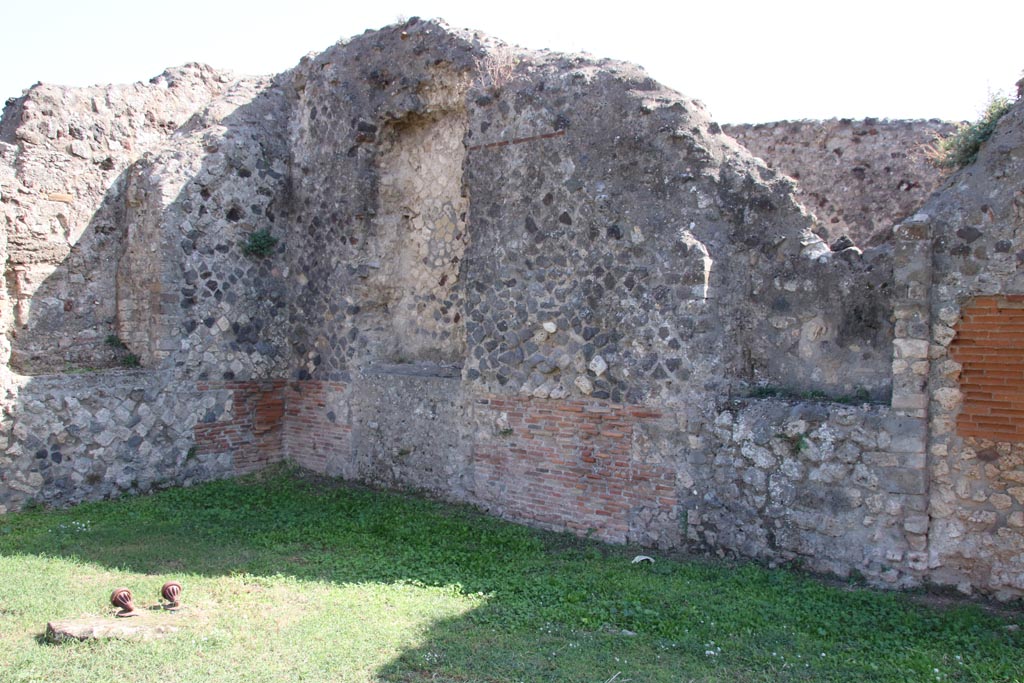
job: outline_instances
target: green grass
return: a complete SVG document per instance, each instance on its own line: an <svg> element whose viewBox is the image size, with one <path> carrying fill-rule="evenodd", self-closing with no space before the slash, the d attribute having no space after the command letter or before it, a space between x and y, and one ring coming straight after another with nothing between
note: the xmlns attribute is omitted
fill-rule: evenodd
<svg viewBox="0 0 1024 683"><path fill-rule="evenodd" d="M832 586L797 574L760 567L660 558L653 564L630 564L638 549L609 546L507 524L467 509L413 497L311 481L285 473L254 479L221 482L144 497L81 506L62 512L34 512L0 517L0 681L459 681L563 681L604 683L608 681L1024 681L1024 632L1011 626L1023 620L1018 613L989 614L976 605L926 606L919 597ZM183 583L186 612L167 617L186 627L160 641L46 644L40 637L48 620L113 613L107 601L113 587L128 585L142 605L156 604L160 585L171 577Z"/></svg>

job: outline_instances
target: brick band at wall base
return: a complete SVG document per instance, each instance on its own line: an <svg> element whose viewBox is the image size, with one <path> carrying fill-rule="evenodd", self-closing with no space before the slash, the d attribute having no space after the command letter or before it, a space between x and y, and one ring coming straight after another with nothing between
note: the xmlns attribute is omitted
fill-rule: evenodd
<svg viewBox="0 0 1024 683"><path fill-rule="evenodd" d="M651 532L641 520L676 520L675 468L633 451L634 430L641 421L659 418L661 414L642 407L590 401L488 396L476 400L478 417L486 424L497 422L504 426L496 437L474 444L473 463L477 499L506 517L549 528L590 534L600 539L615 542L641 542Z"/></svg>
<svg viewBox="0 0 1024 683"><path fill-rule="evenodd" d="M204 417L194 428L196 450L198 454L231 453L236 474L246 474L283 459L284 389L286 382L282 380L261 381L233 381L197 384L198 391L219 391L230 392L231 400L230 412L221 419Z"/></svg>
<svg viewBox="0 0 1024 683"><path fill-rule="evenodd" d="M633 450L634 432L641 422L661 419L661 413L646 408L589 400L559 400L483 395L474 400L475 421L491 427L489 437L478 437L471 446L465 494L454 497L482 506L508 519L550 529L566 530L613 542L642 542L653 537L665 539L678 537L675 467ZM348 386L340 382L298 381L272 384L279 397L272 400L261 383L232 383L223 387L233 391L234 413L233 419L197 426L197 438L204 438L204 448L221 448L237 441L246 452L264 453L259 448L269 442L266 437L273 433L291 462L318 472L334 475L355 471L345 464L370 454L357 452L347 414ZM274 405L279 424L257 444L243 443L242 434L261 406ZM415 488L414 471L405 484ZM250 456L242 461L247 466L253 461Z"/></svg>

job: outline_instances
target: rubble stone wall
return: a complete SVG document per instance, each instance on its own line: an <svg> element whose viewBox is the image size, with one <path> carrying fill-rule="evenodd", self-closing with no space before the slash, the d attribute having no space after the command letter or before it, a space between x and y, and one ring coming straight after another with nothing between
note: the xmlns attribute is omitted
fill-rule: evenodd
<svg viewBox="0 0 1024 683"><path fill-rule="evenodd" d="M845 234L860 245L886 240L894 225L913 214L942 182L946 174L928 161L928 149L939 135L949 135L956 128L952 123L935 120L895 121L868 118L863 120L789 121L748 125L727 125L722 128L771 167L797 180L797 197L819 220L822 231L831 242Z"/></svg>
<svg viewBox="0 0 1024 683"><path fill-rule="evenodd" d="M164 372L111 370L80 374L17 378L14 388L17 394L16 408L8 407L2 437L4 452L0 459L0 509L15 510L30 501L45 504L64 505L204 481L233 475L247 468L236 466L236 458L246 458L231 442L197 448L194 431L202 431L200 423L207 416L220 416L233 410L229 391L202 391L181 385Z"/></svg>
<svg viewBox="0 0 1024 683"><path fill-rule="evenodd" d="M701 441L716 447L691 453L689 471L694 484L685 497L688 538L708 548L731 548L739 554L776 561L795 561L812 569L847 576L852 570L882 585L915 585L924 573L928 540L928 479L924 453L925 421L900 415L887 406L754 400L741 402L719 414Z"/></svg>
<svg viewBox="0 0 1024 683"><path fill-rule="evenodd" d="M1024 588L1024 487L1024 462L1019 434L1007 428L1021 399L1018 310L1024 290L1024 244L1020 235L1024 220L1024 110L1020 101L1006 114L990 140L982 148L976 162L961 171L921 209L920 220L931 241L929 416L930 516L929 568L936 581L958 585L962 590L987 589L1002 597L1018 596ZM1001 377L986 358L997 358L1009 377Z"/></svg>
<svg viewBox="0 0 1024 683"><path fill-rule="evenodd" d="M225 92L235 80L230 74L192 64L166 72L142 85L79 88L39 85L5 107L0 133L0 214L5 230L7 249L4 272L7 284L3 323L7 341L2 358L18 371L30 375L74 369L117 366L119 355L105 340L117 333L116 269L112 268L125 248L126 214L141 198L126 202L125 194L129 167L142 156L163 146L174 131L187 122L192 115Z"/></svg>

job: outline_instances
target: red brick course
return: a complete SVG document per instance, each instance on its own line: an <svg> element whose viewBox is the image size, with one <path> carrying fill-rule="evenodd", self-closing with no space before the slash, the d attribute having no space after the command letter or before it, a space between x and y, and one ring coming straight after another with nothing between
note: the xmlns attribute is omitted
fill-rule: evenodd
<svg viewBox="0 0 1024 683"><path fill-rule="evenodd" d="M326 472L329 457L348 457L351 450L350 440L351 426L347 421L347 415L339 415L339 406L330 404L330 394L338 395L345 391L347 385L337 382L305 381L292 381L285 388L285 403L284 442L288 458L297 465L322 473Z"/></svg>
<svg viewBox="0 0 1024 683"><path fill-rule="evenodd" d="M489 396L477 399L478 417L493 424L504 413L509 427L503 433L474 446L473 465L478 500L496 505L504 516L549 528L594 534L596 538L616 542L635 541L631 522L641 510L674 513L677 505L674 469L660 462L647 461L632 452L634 427L642 421L661 418L661 413L646 408L591 401Z"/></svg>
<svg viewBox="0 0 1024 683"><path fill-rule="evenodd" d="M999 442L1024 442L1024 296L977 297L964 311L957 328L957 335L950 349L951 357L961 365L960 388L964 396L962 407L957 420L957 431L962 436L983 438Z"/></svg>
<svg viewBox="0 0 1024 683"><path fill-rule="evenodd" d="M232 407L229 415L223 419L210 422L199 422L193 427L197 452L201 454L228 453L232 455L235 473L240 474L252 472L283 459L282 439L284 410L283 391L285 383L282 379L261 381L235 381L200 383L196 386L199 391L228 391L232 393Z"/></svg>
<svg viewBox="0 0 1024 683"><path fill-rule="evenodd" d="M636 541L643 527L640 517L675 519L678 505L673 467L632 449L636 425L664 417L655 409L590 400L556 400L488 395L476 399L477 417L485 424L495 424L503 414L509 430L475 443L472 458L474 488L469 497L493 506L505 517L547 528L592 534L597 538L614 542ZM232 453L237 473L249 472L287 457L290 461L315 471L327 472L331 461L344 462L351 454L351 427L344 409L345 383L277 380L264 382L224 382L199 384L199 391L231 391L232 413L219 420L195 425L196 443L200 453Z"/></svg>

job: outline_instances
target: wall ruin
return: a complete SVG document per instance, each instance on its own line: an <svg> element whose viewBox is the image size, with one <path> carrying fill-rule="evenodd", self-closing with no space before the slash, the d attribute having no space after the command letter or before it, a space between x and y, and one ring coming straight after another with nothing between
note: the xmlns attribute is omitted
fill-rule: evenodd
<svg viewBox="0 0 1024 683"><path fill-rule="evenodd" d="M868 118L863 120L789 121L749 125L726 125L722 128L770 166L797 180L796 198L818 217L821 232L832 243L845 235L858 245L876 244L888 240L892 226L911 216L940 185L947 174L928 161L928 151L938 137L951 134L956 128L952 123L935 120L895 121Z"/></svg>
<svg viewBox="0 0 1024 683"><path fill-rule="evenodd" d="M412 19L337 45L272 79L234 79L208 71L208 94L192 98L180 117L125 155L73 205L81 208L45 267L28 278L20 248L62 221L49 215L79 175L50 174L51 186L36 188L42 158L77 164L75 149L50 151L31 113L47 90L34 90L7 107L0 178L8 283L4 313L13 360L4 370L0 513L33 501L64 504L247 472L283 459L326 474L387 486L417 488L518 521L649 546L719 551L907 586L930 580L1012 597L1024 594L1018 448L1010 433L964 429L982 397L966 349L984 338L973 312L1012 309L1022 290L1018 270L1020 110L976 164L875 247L829 246L789 180L741 148L693 101L665 89L630 64L522 51L506 71L487 56L511 49L482 36ZM104 114L68 96L68 114L53 113L55 131L74 118L100 130ZM1006 312L994 340L1017 329ZM252 253L255 236L273 245L266 254ZM141 368L113 368L131 353ZM125 146L120 133L95 143ZM969 410L961 413L961 371Z"/></svg>

